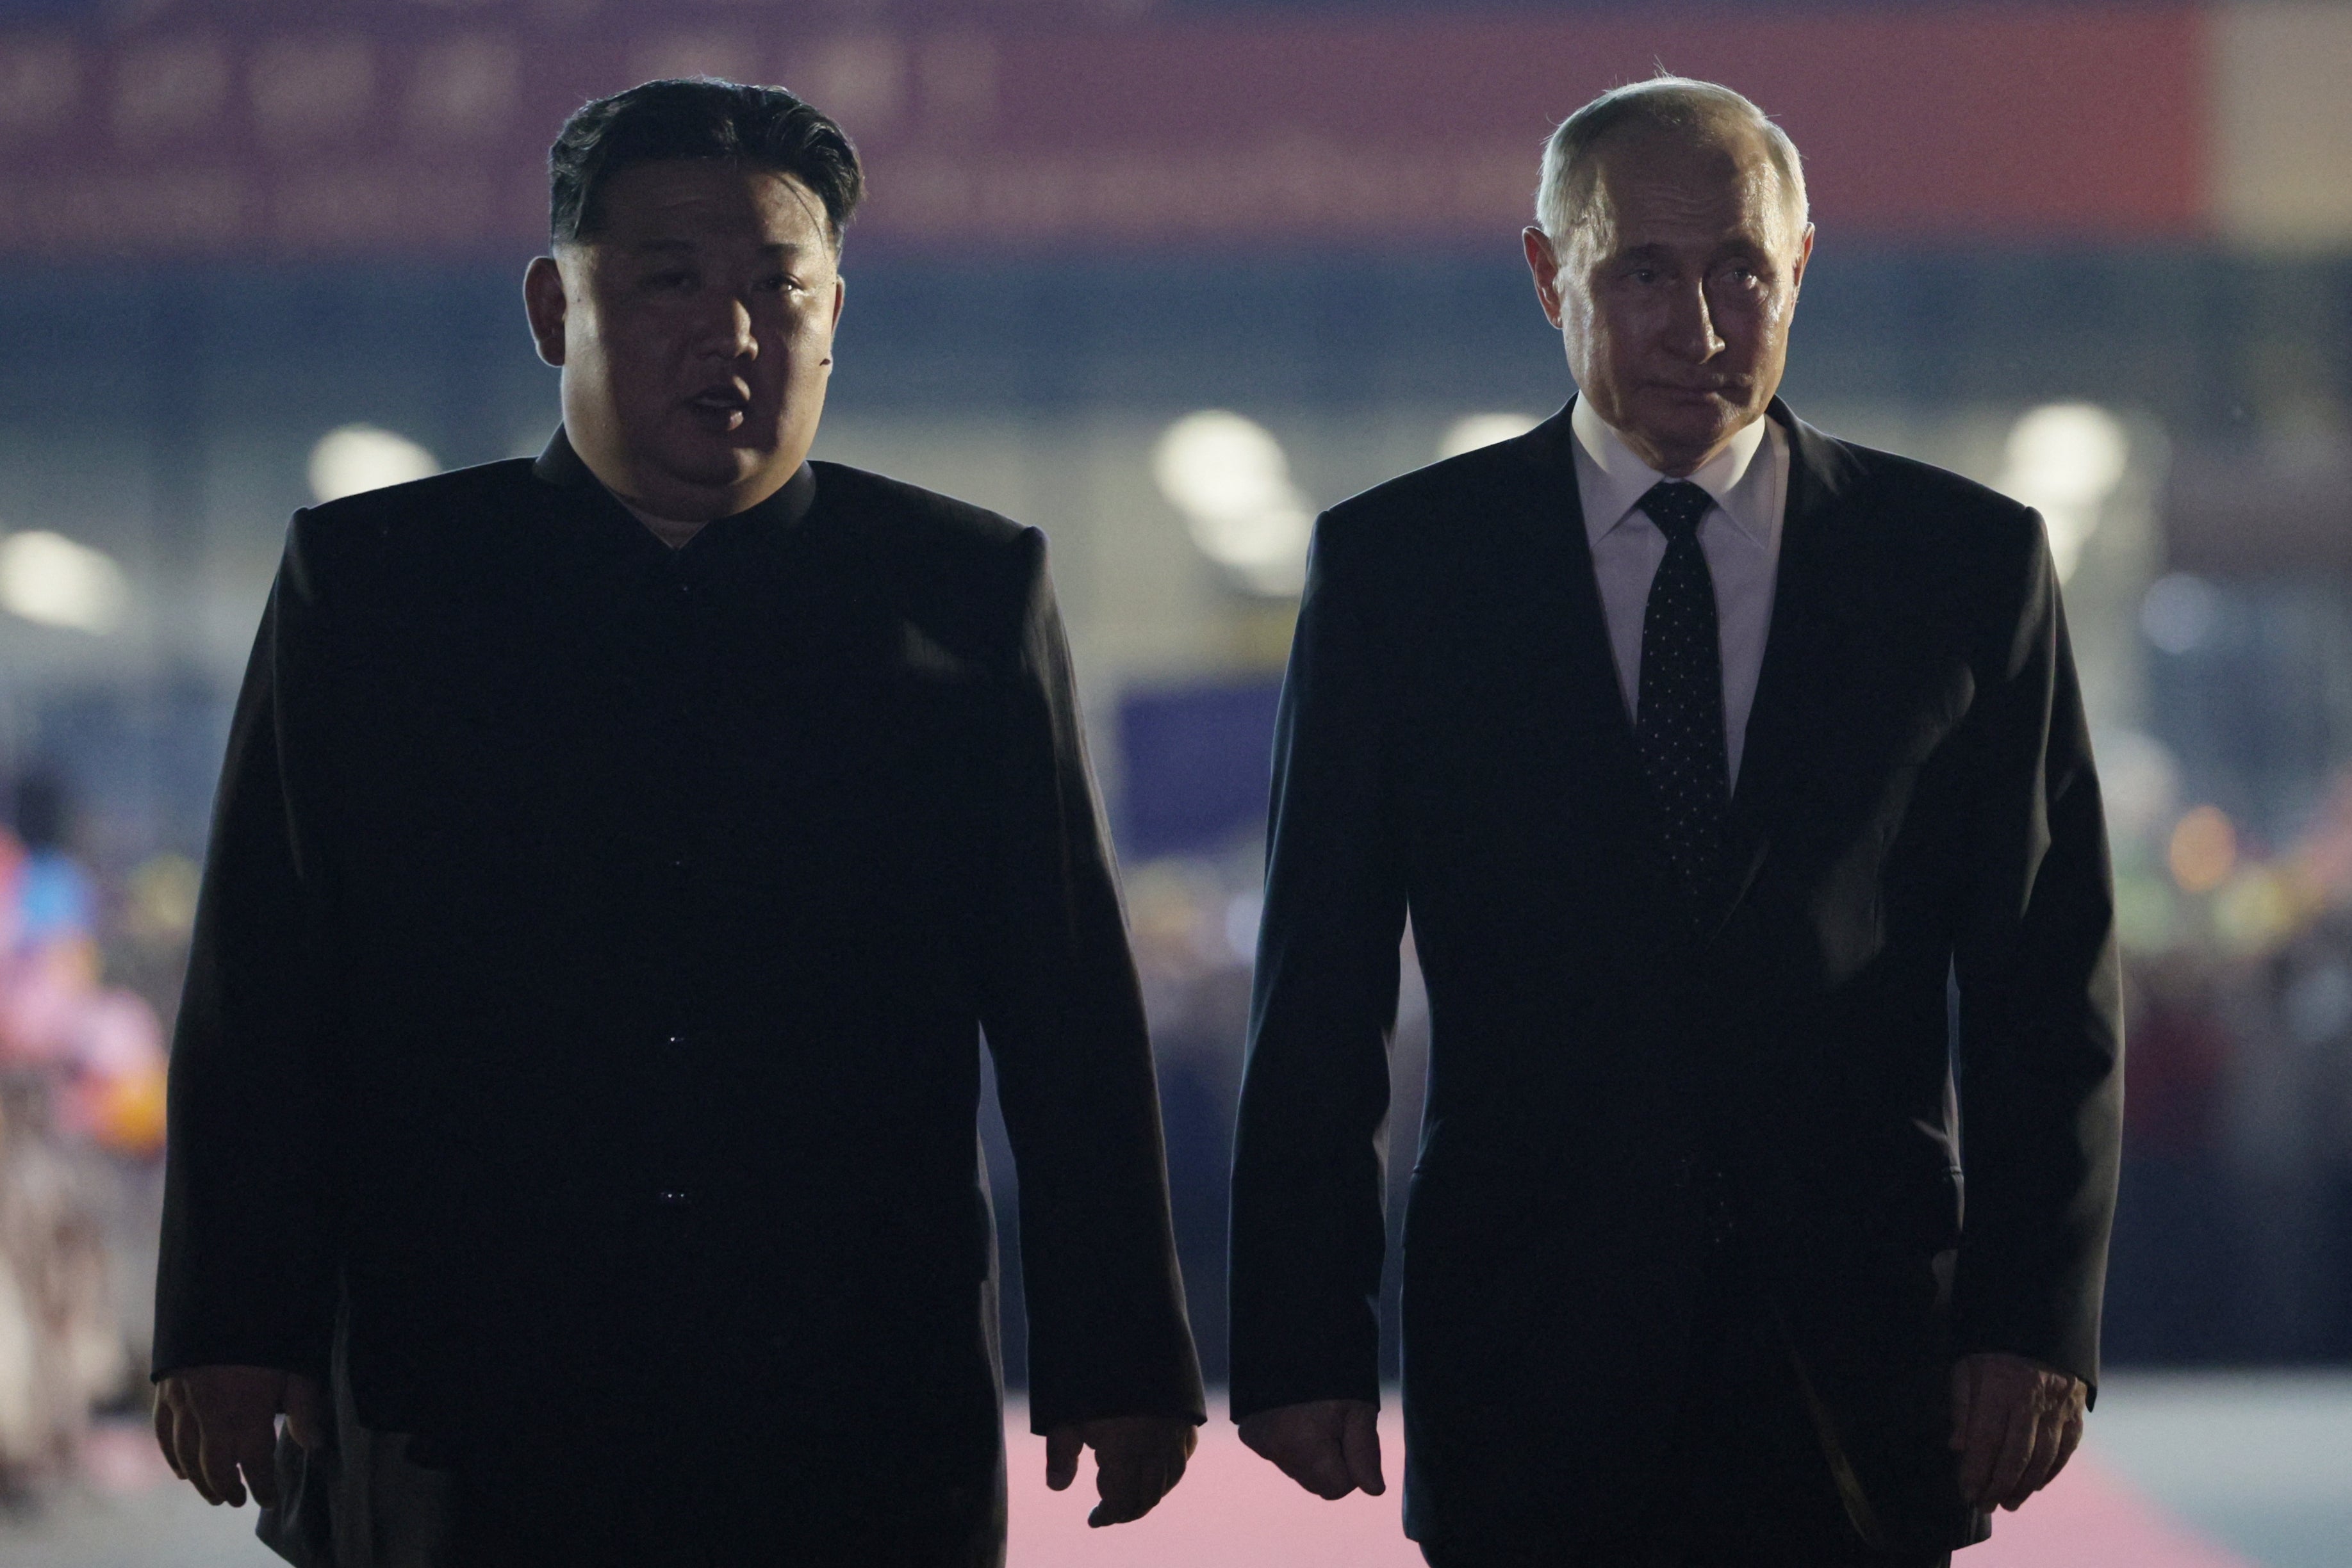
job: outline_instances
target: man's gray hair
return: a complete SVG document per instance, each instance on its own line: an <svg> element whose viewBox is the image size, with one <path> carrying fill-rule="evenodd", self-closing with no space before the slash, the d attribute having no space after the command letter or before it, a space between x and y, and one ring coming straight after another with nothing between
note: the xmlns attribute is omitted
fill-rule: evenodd
<svg viewBox="0 0 2352 1568"><path fill-rule="evenodd" d="M1595 181L1591 159L1597 142L1617 129L1634 124L1681 131L1732 125L1749 127L1761 134L1800 234L1809 219L1801 156L1788 134L1743 95L1719 84L1664 74L1609 90L1575 111L1554 131L1545 149L1536 204L1538 226L1556 241L1568 237L1585 216Z"/></svg>

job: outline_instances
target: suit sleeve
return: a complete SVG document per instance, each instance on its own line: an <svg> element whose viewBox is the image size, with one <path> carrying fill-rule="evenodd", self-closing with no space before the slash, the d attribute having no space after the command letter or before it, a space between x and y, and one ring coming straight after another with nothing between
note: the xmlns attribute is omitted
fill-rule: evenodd
<svg viewBox="0 0 2352 1568"><path fill-rule="evenodd" d="M1385 1143L1406 888L1387 798L1382 693L1375 622L1341 547L1355 544L1327 517L1318 522L1277 722L1265 898L1236 1144L1232 1219L1232 1408L1236 1420L1263 1409L1328 1397L1378 1400L1379 1293L1385 1243Z"/></svg>
<svg viewBox="0 0 2352 1568"><path fill-rule="evenodd" d="M2122 1031L2112 883L2100 797L2055 572L2037 522L2002 643L1986 660L1992 682L1984 698L1985 742L1973 823L1973 875L1954 951L1960 1001L1961 1135L1968 1196L1954 1296L1958 1351L2005 1351L2038 1359L2096 1384L2102 1293L2117 1177L2122 1085Z"/></svg>
<svg viewBox="0 0 2352 1568"><path fill-rule="evenodd" d="M318 674L315 599L303 557L299 515L255 642L234 716L221 778L170 1067L165 1196L157 1289L154 1375L193 1366L237 1364L322 1374L327 1363L335 1289L323 1052L331 1027L327 911L309 801L297 782L314 771L320 737L304 721L303 690Z"/></svg>
<svg viewBox="0 0 2352 1568"><path fill-rule="evenodd" d="M1154 1414L1204 1419L1204 1400L1173 1242L1154 1064L1105 830L1087 759L1066 638L1046 571L1043 535L1024 534L1024 609L1007 699L993 907L986 923L982 1022L995 1062L1000 1098L1019 1173L1022 1249L1030 1332L1030 1406L1034 1430L1104 1416Z"/></svg>

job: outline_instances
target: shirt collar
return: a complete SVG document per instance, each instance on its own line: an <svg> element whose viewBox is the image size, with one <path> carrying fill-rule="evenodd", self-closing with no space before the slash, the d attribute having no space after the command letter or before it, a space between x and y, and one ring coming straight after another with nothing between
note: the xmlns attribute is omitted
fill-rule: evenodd
<svg viewBox="0 0 2352 1568"><path fill-rule="evenodd" d="M1589 543L1595 543L1628 518L1643 495L1664 476L1641 461L1584 397L1579 396L1570 410L1570 425L1584 462L1578 464L1580 497ZM1769 549L1776 519L1769 516L1769 466L1754 462L1768 435L1769 417L1756 419L1736 434L1727 446L1686 477L1705 489L1740 536L1760 549Z"/></svg>

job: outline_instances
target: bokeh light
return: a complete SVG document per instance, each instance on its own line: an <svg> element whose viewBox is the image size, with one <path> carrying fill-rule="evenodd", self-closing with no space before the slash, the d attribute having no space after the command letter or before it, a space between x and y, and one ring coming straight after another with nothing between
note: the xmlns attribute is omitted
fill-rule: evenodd
<svg viewBox="0 0 2352 1568"><path fill-rule="evenodd" d="M1183 516L1197 548L1255 592L1269 595L1296 594L1303 584L1312 509L1292 481L1288 458L1280 443L1264 425L1229 410L1205 410L1187 415L1170 425L1156 444L1151 470L1161 495Z"/></svg>
<svg viewBox="0 0 2352 1568"><path fill-rule="evenodd" d="M443 470L434 453L412 439L371 424L352 423L330 431L314 444L307 468L311 495L320 503L430 476Z"/></svg>
<svg viewBox="0 0 2352 1568"><path fill-rule="evenodd" d="M2195 895L2211 893L2222 886L2236 866L2239 853L2236 830L2228 817L2217 806L2204 805L2187 812L2176 826L2170 839L2168 861L2176 882L2183 891Z"/></svg>
<svg viewBox="0 0 2352 1568"><path fill-rule="evenodd" d="M0 609L36 623L100 634L111 632L121 622L127 605L128 591L123 574L110 556L47 530L26 530L0 538Z"/></svg>

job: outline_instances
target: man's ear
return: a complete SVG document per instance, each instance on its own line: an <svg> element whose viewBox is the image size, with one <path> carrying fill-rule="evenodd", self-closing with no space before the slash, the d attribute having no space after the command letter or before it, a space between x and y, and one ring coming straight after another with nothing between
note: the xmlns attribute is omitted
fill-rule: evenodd
<svg viewBox="0 0 2352 1568"><path fill-rule="evenodd" d="M1554 328L1563 326L1562 303L1559 282L1561 265L1550 238L1538 225L1530 225L1523 231L1523 247L1545 315Z"/></svg>
<svg viewBox="0 0 2352 1568"><path fill-rule="evenodd" d="M833 284L834 295L830 319L827 328L827 350L821 363L828 368L834 364L834 354L831 344L845 303L845 281L837 273Z"/></svg>
<svg viewBox="0 0 2352 1568"><path fill-rule="evenodd" d="M567 303L564 282L558 260L551 256L542 256L530 262L524 279L523 294L526 312L539 357L548 365L561 367L564 362Z"/></svg>
<svg viewBox="0 0 2352 1568"><path fill-rule="evenodd" d="M1808 224L1801 236L1798 251L1791 275L1791 298L1801 292L1803 277L1813 247L1816 231L1814 225Z"/></svg>

